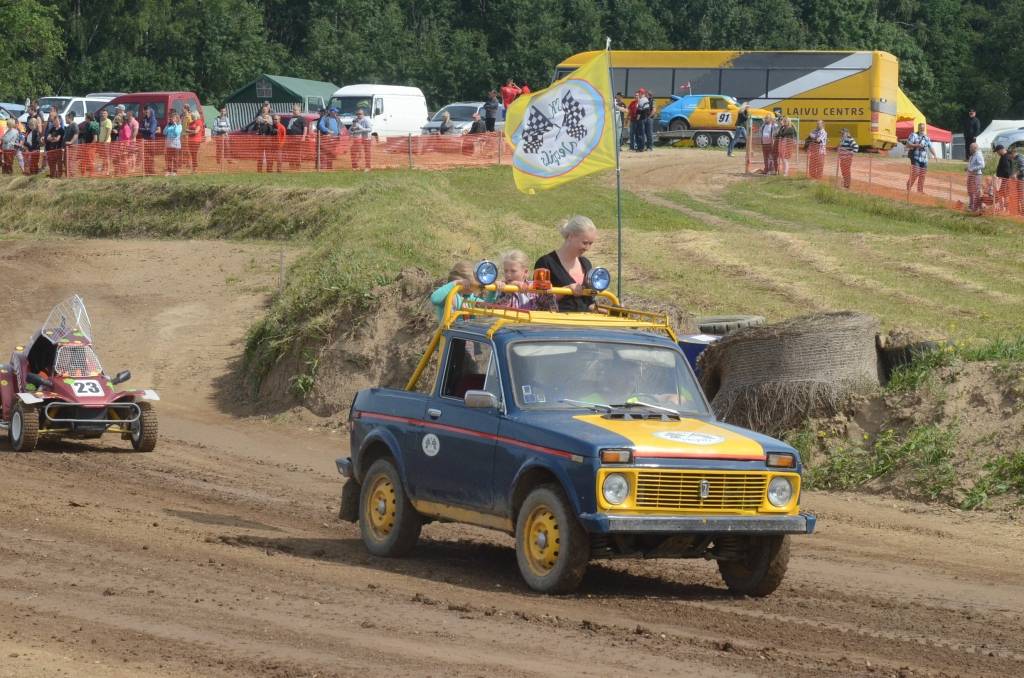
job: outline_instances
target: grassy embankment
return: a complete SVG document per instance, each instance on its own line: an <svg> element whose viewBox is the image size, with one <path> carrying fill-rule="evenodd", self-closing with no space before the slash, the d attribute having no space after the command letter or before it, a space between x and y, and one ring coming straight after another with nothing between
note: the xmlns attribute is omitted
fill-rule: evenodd
<svg viewBox="0 0 1024 678"><path fill-rule="evenodd" d="M517 194L504 167L440 172L394 171L365 174L235 175L53 183L15 179L0 185L0 201L8 232L91 237L157 237L281 239L301 245L305 251L289 270L286 287L250 332L246 355L253 375L259 377L293 344L330 331L339 306L360 304L368 287L391 280L402 268L421 267L441 277L456 258L478 259L515 246L536 257L557 245L556 221L575 212L591 215L603 230L593 260L614 267L614 194L599 177L533 196ZM647 203L641 193L625 195L625 298L658 299L698 314L748 312L776 319L816 310L850 308L877 314L887 327L898 326L961 339L989 339L1020 334L1024 281L1024 242L1017 224L849 195L802 181L762 179L755 184L741 180L720 194L697 199L681 193L660 194L678 208Z"/></svg>

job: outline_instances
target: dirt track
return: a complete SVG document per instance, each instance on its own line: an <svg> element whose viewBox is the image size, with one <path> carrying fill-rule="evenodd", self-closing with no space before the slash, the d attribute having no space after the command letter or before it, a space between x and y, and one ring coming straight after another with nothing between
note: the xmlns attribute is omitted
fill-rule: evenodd
<svg viewBox="0 0 1024 678"><path fill-rule="evenodd" d="M344 436L327 428L303 425L296 417L263 420L235 418L228 375L247 325L276 279L277 249L223 243L7 241L0 274L8 282L0 349L25 340L54 300L76 290L84 295L94 320L100 355L109 370L132 368L136 384L160 389L161 441L155 454L137 455L125 441L51 444L32 454L0 453L0 676L74 676L593 675L1024 675L1024 576L1019 568L1024 536L1019 517L966 514L857 495L806 494L804 504L820 516L818 535L796 539L789 577L777 594L763 601L726 596L712 563L663 561L594 563L579 595L563 598L535 596L519 580L509 539L497 533L451 525L429 525L415 557L395 562L371 558L362 548L356 527L336 521L338 482L332 460L346 451ZM33 277L25 264L54 250L95 263L77 272L74 290L63 280Z"/></svg>

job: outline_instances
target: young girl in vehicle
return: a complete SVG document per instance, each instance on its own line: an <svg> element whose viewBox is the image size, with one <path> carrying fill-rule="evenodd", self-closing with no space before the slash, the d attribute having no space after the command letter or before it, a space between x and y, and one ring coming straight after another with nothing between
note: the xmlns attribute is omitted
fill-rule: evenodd
<svg viewBox="0 0 1024 678"><path fill-rule="evenodd" d="M460 291L454 298L452 302L452 310L459 310L465 301L486 301L485 297L479 296L482 292L475 279L474 266L468 261L463 260L455 263L449 273L448 282L435 290L430 298L439 322L444 317L444 303L452 289L457 283L460 287Z"/></svg>
<svg viewBox="0 0 1024 678"><path fill-rule="evenodd" d="M522 289L528 288L532 282L528 276L530 272L529 261L525 253L519 250L512 250L502 254L500 260L505 285L515 285ZM557 305L552 295L520 291L516 293L501 293L493 302L498 305L527 310L540 310L557 311Z"/></svg>

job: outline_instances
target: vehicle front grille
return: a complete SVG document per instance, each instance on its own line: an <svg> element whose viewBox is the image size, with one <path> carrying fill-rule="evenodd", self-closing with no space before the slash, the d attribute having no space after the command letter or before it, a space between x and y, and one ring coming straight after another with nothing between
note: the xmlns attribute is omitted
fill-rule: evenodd
<svg viewBox="0 0 1024 678"><path fill-rule="evenodd" d="M636 507L643 509L675 509L681 511L755 511L761 506L768 480L767 473L730 473L710 471L641 471L637 474ZM704 487L705 498L701 497L702 480L706 483Z"/></svg>

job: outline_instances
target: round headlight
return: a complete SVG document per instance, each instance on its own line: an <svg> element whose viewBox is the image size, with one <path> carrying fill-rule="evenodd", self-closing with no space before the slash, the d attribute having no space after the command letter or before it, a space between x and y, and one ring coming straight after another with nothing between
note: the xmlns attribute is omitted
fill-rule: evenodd
<svg viewBox="0 0 1024 678"><path fill-rule="evenodd" d="M498 270L496 264L487 260L479 262L475 270L475 276L479 284L484 285L490 285L496 281L498 274Z"/></svg>
<svg viewBox="0 0 1024 678"><path fill-rule="evenodd" d="M629 483L624 475L617 473L613 473L606 476L602 485L602 493L606 502L613 505L617 505L622 503L629 497Z"/></svg>
<svg viewBox="0 0 1024 678"><path fill-rule="evenodd" d="M586 287L598 292L603 291L610 286L610 272L604 268L598 267L592 269L587 275L585 282Z"/></svg>
<svg viewBox="0 0 1024 678"><path fill-rule="evenodd" d="M767 495L769 501L773 506L781 508L789 504L793 496L793 486L789 478L783 477L775 477L769 483Z"/></svg>

